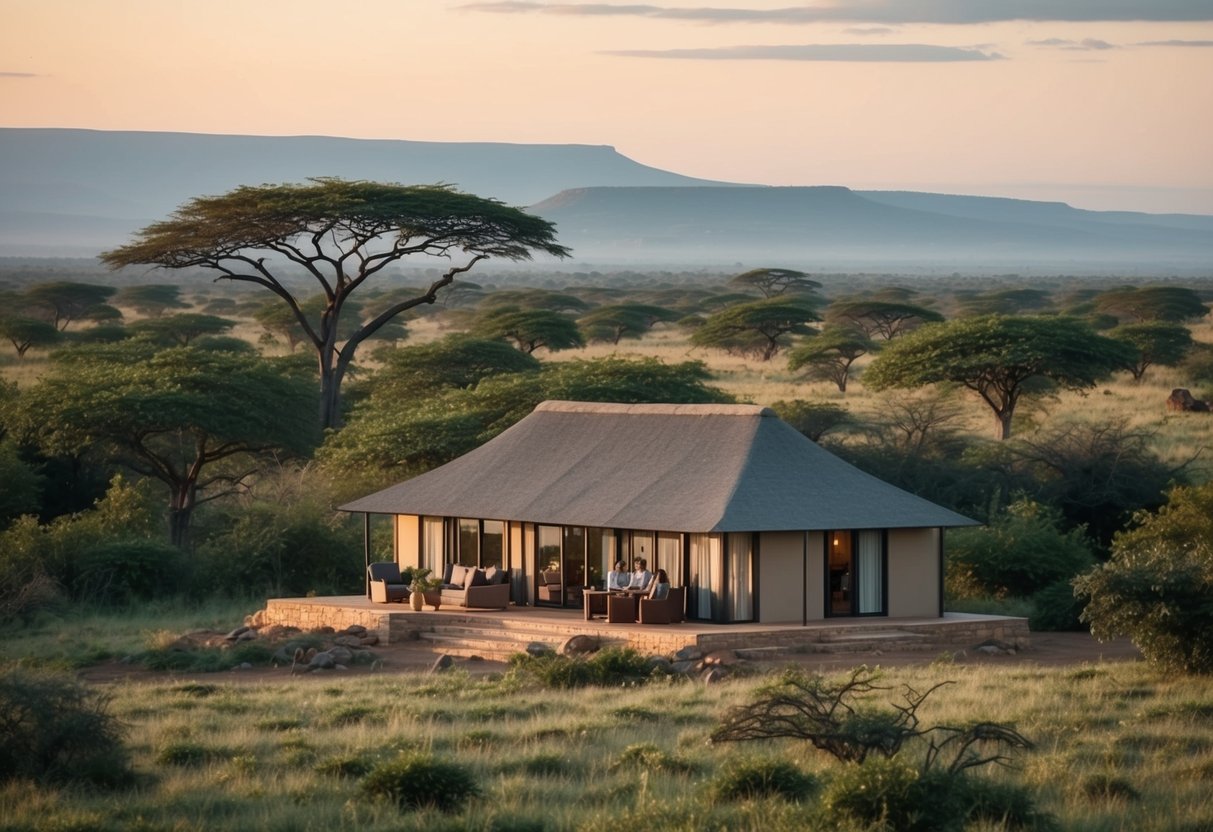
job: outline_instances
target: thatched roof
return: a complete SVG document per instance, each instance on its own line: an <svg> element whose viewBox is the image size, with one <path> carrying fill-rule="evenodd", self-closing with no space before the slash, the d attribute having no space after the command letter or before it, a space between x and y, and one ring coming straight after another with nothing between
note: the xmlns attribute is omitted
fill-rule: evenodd
<svg viewBox="0 0 1213 832"><path fill-rule="evenodd" d="M748 405L613 404L548 401L491 441L448 464L341 507L348 511L499 519L553 524L682 532L789 531L861 528L908 528L973 525L973 521L870 476L824 450L775 416L771 409Z"/></svg>

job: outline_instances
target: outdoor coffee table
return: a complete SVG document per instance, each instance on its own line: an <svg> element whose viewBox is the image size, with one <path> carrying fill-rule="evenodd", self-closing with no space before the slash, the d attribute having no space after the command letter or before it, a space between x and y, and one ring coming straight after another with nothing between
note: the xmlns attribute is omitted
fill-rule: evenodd
<svg viewBox="0 0 1213 832"><path fill-rule="evenodd" d="M607 598L610 594L608 590L583 589L584 614L584 618L588 621L593 619L597 615L606 616L608 611L607 602Z"/></svg>

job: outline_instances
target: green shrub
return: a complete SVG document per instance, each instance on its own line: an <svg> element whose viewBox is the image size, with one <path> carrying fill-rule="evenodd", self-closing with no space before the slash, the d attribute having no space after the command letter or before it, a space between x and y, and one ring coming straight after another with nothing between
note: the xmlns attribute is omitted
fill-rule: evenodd
<svg viewBox="0 0 1213 832"><path fill-rule="evenodd" d="M1137 789L1126 779L1105 774L1088 776L1082 781L1081 790L1086 797L1093 800L1123 800L1132 802L1140 800L1141 796Z"/></svg>
<svg viewBox="0 0 1213 832"><path fill-rule="evenodd" d="M948 534L948 594L952 597L983 595L1027 597L1059 581L1068 580L1091 566L1094 562L1091 545L1080 530L1062 531L1060 513L1030 500L1018 500L1008 507L1006 513L994 518L989 526L950 530Z"/></svg>
<svg viewBox="0 0 1213 832"><path fill-rule="evenodd" d="M374 764L365 754L351 753L328 758L316 764L315 769L318 773L325 775L348 778L362 778L374 770Z"/></svg>
<svg viewBox="0 0 1213 832"><path fill-rule="evenodd" d="M157 764L184 767L197 767L211 761L224 759L229 756L225 751L208 747L200 743L192 741L175 741L163 745L157 752L154 759Z"/></svg>
<svg viewBox="0 0 1213 832"><path fill-rule="evenodd" d="M855 821L891 832L961 832L970 808L962 775L949 775L939 772L921 773L917 768L897 759L871 758L861 764L845 766L831 782L823 799L824 814L831 824L843 825L848 821Z"/></svg>
<svg viewBox="0 0 1213 832"><path fill-rule="evenodd" d="M370 796L395 802L401 809L433 808L446 812L453 812L463 807L468 800L480 795L480 788L468 769L458 764L438 760L429 755L414 752L402 754L393 761L377 765L361 783L361 790Z"/></svg>
<svg viewBox="0 0 1213 832"><path fill-rule="evenodd" d="M700 768L698 764L667 753L650 742L629 745L610 766L611 771L634 769L650 772L663 772L673 774L692 774L698 772Z"/></svg>
<svg viewBox="0 0 1213 832"><path fill-rule="evenodd" d="M1075 581L1076 593L1087 602L1081 619L1090 624L1093 634L1101 640L1127 634L1149 662L1168 670L1193 673L1213 673L1213 587L1213 481L1196 488L1174 488L1169 495L1169 503L1156 514L1141 514L1136 517L1137 527L1114 538L1111 559Z"/></svg>
<svg viewBox="0 0 1213 832"><path fill-rule="evenodd" d="M169 544L143 539L132 539L97 544L80 552L75 564L66 577L72 596L79 601L101 605L116 606L179 594L185 587L185 558L181 550Z"/></svg>
<svg viewBox="0 0 1213 832"><path fill-rule="evenodd" d="M95 694L70 677L10 670L0 674L0 782L21 778L60 783L79 783L103 786L117 786L127 784L132 777L126 750L122 744L123 727L108 712L108 698Z"/></svg>
<svg viewBox="0 0 1213 832"><path fill-rule="evenodd" d="M1079 631L1088 629L1080 619L1085 604L1075 596L1072 580L1061 580L1041 590L1031 597L1033 606L1029 621L1030 630L1038 631Z"/></svg>
<svg viewBox="0 0 1213 832"><path fill-rule="evenodd" d="M799 802L810 797L818 788L817 780L791 763L783 760L765 758L743 759L729 765L713 780L710 791L714 802L724 802L776 797L793 802Z"/></svg>
<svg viewBox="0 0 1213 832"><path fill-rule="evenodd" d="M588 658L561 656L550 653L540 656L519 653L511 657L511 665L517 674L534 679L549 688L566 689L593 685L612 686L644 683L654 673L645 656L631 648L617 648L613 647L599 651Z"/></svg>

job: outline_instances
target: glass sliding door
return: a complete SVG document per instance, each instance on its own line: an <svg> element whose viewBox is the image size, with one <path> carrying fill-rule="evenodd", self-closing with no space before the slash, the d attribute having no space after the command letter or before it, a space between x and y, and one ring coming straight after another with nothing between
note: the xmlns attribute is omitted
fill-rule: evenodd
<svg viewBox="0 0 1213 832"><path fill-rule="evenodd" d="M562 555L564 587L563 597L565 606L581 608L582 604L582 593L586 578L586 531L584 527L567 527L563 528L562 543Z"/></svg>
<svg viewBox="0 0 1213 832"><path fill-rule="evenodd" d="M827 537L828 552L827 567L828 596L826 614L832 616L881 615L886 614L886 570L885 533L881 530L840 531L830 532Z"/></svg>
<svg viewBox="0 0 1213 832"><path fill-rule="evenodd" d="M606 589L605 583L608 573L613 569L617 554L616 535L614 530L595 528L589 528L586 534L586 562L587 566L586 585L599 589Z"/></svg>
<svg viewBox="0 0 1213 832"><path fill-rule="evenodd" d="M536 577L538 584L536 597L537 603L560 606L563 602L563 577L561 557L562 529L557 526L539 525L536 530L537 562L539 571Z"/></svg>

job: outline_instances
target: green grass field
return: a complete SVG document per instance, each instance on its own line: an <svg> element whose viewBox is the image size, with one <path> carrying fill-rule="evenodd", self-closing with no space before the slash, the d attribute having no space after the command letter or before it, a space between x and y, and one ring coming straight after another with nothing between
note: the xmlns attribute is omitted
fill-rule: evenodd
<svg viewBox="0 0 1213 832"><path fill-rule="evenodd" d="M235 684L224 680L107 686L112 711L127 727L138 785L111 793L17 782L0 787L0 829L11 830L274 830L527 829L796 830L817 827L818 799L796 804L772 797L731 803L712 799L710 783L733 759L755 755L792 761L828 784L844 766L801 742L777 741L757 747L708 745L707 738L727 707L746 701L761 679L740 679L711 686L661 681L642 686L555 691L532 687L513 676L474 678L457 671L449 676L389 675L348 679L311 677L281 684ZM1213 827L1213 690L1204 678L1166 678L1137 663L1043 669L952 666L941 663L887 671L883 681L897 691L904 684L919 690L950 679L919 711L925 724L991 720L1011 722L1037 745L1008 769L983 768L979 776L1025 785L1064 830L1199 830ZM370 766L418 748L469 768L482 793L449 814L401 809L361 794L359 783ZM639 743L655 746L659 753L628 752ZM1003 825L985 821L973 829L1000 829Z"/></svg>

